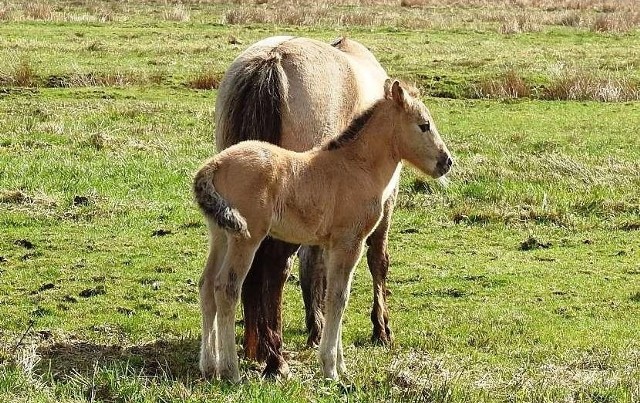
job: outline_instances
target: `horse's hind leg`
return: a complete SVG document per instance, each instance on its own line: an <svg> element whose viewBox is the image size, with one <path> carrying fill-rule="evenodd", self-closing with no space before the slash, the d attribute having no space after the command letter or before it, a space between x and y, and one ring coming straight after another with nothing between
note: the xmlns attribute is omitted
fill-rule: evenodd
<svg viewBox="0 0 640 403"><path fill-rule="evenodd" d="M324 321L323 313L324 307L324 295L326 287L326 269L324 263L323 250L317 246L301 247L298 255L300 262L300 282L305 308L305 320L308 333L307 346L312 347L319 345Z"/></svg>
<svg viewBox="0 0 640 403"><path fill-rule="evenodd" d="M266 238L261 244L256 254L251 268L244 282L242 292L242 299L244 310L245 331L244 336L244 347L245 357L259 361L266 361L265 376L288 376L288 366L282 355L282 323L281 316L282 296L284 285L290 271L291 257L299 246L270 238Z"/></svg>
<svg viewBox="0 0 640 403"><path fill-rule="evenodd" d="M201 341L200 360L199 364L202 375L206 378L211 377L216 377L217 373L217 356L216 333L216 305L214 295L214 280L222 264L226 251L226 235L220 230L211 225L209 253L205 267L199 283L200 302L202 318L202 334Z"/></svg>
<svg viewBox="0 0 640 403"><path fill-rule="evenodd" d="M238 357L236 352L235 337L235 312L243 282L250 267L259 243L253 240L241 239L229 236L227 240L228 244L227 251L221 268L216 276L214 291L217 308L217 323L219 352L218 361L218 371L221 378L235 382L239 381Z"/></svg>
<svg viewBox="0 0 640 403"><path fill-rule="evenodd" d="M383 216L377 227L367 240L369 247L367 253L367 258L368 266L372 276L373 282L373 305L371 315L373 327L372 341L376 343L389 344L392 340L392 333L388 325L388 313L386 301L387 290L386 281L389 268L388 239L391 217L395 201L395 195L393 195L385 202Z"/></svg>

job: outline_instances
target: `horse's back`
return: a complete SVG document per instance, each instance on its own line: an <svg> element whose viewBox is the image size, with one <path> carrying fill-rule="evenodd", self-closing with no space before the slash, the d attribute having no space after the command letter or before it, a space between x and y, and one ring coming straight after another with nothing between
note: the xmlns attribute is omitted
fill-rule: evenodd
<svg viewBox="0 0 640 403"><path fill-rule="evenodd" d="M234 86L246 73L249 64L272 57L277 57L279 64L277 72L280 85L272 94L280 94L281 104L277 111L263 110L264 114L279 114L271 118L280 120L275 124L266 124L260 139L276 143L287 149L303 151L321 143L325 137L338 135L349 123L354 115L365 109L383 96L383 83L387 75L373 55L362 44L344 38L332 45L309 38L286 37L282 36L265 39L253 45L236 58L227 72L220 87L216 104L216 142L219 150L235 142L245 140L242 133L230 133L226 117L236 105L232 105ZM245 116L246 120L259 119L260 110Z"/></svg>

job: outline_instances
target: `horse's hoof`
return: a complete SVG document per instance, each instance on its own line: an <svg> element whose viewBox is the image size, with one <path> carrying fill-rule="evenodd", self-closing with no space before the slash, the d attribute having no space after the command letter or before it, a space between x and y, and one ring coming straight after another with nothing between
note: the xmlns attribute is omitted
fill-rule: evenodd
<svg viewBox="0 0 640 403"><path fill-rule="evenodd" d="M382 328L376 326L373 330L371 341L374 345L381 345L386 346L390 345L393 341L393 337L392 332L388 327Z"/></svg>
<svg viewBox="0 0 640 403"><path fill-rule="evenodd" d="M314 337L310 335L307 340L307 348L314 348L314 349L318 347L320 342L320 337Z"/></svg>
<svg viewBox="0 0 640 403"><path fill-rule="evenodd" d="M311 348L315 348L319 346L322 332L322 328L318 328L317 326L312 326L312 327L308 329L307 347Z"/></svg>
<svg viewBox="0 0 640 403"><path fill-rule="evenodd" d="M334 369L330 369L332 370L327 370L323 371L324 373L324 378L327 380L333 381L337 381L339 377L337 371Z"/></svg>
<svg viewBox="0 0 640 403"><path fill-rule="evenodd" d="M278 379L289 379L291 375L289 366L282 356L268 361L266 366L262 374L263 378Z"/></svg>

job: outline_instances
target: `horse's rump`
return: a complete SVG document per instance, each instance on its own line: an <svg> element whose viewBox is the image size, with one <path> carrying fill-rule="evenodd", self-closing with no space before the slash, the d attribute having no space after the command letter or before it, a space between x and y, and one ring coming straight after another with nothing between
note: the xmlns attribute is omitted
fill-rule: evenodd
<svg viewBox="0 0 640 403"><path fill-rule="evenodd" d="M244 140L261 140L276 144L280 144L280 135L282 127L281 114L281 107L283 103L283 90L282 67L280 63L280 55L274 52L262 56L244 60L237 73L230 74L231 79L224 81L220 88L220 92L224 94L223 102L217 102L216 109L217 119L216 138L218 149L222 149Z"/></svg>
<svg viewBox="0 0 640 403"><path fill-rule="evenodd" d="M221 84L216 103L216 144L219 151L242 140L262 140L296 151L304 151L318 144L327 136L334 136L342 131L354 115L367 107L382 96L379 85L387 75L377 62L363 46L347 39L338 40L331 45L308 38L278 37L258 42L245 51L233 62Z"/></svg>

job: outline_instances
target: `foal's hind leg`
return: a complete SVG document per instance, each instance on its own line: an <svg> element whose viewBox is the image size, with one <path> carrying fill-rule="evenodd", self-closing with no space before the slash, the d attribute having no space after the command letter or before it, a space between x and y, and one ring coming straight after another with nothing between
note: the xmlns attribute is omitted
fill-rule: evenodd
<svg viewBox="0 0 640 403"><path fill-rule="evenodd" d="M307 346L312 347L319 345L324 321L323 313L324 307L324 295L326 287L326 270L323 255L323 250L317 246L309 246L300 248L298 255L300 262L300 282L305 308L305 320L308 333Z"/></svg>
<svg viewBox="0 0 640 403"><path fill-rule="evenodd" d="M369 247L367 253L367 258L368 266L372 276L373 282L373 305L371 315L373 327L372 341L376 343L389 344L392 340L392 333L388 325L388 313L386 301L387 290L386 281L389 268L388 237L389 228L395 200L395 193L385 202L383 216L377 227L367 240Z"/></svg>
<svg viewBox="0 0 640 403"><path fill-rule="evenodd" d="M259 241L243 239L228 236L227 240L228 244L223 264L216 277L214 291L217 308L218 343L219 347L218 366L219 376L223 379L238 383L240 379L235 341L235 311L239 299L241 287L259 245Z"/></svg>
<svg viewBox="0 0 640 403"><path fill-rule="evenodd" d="M202 334L201 341L200 360L199 364L201 372L204 377L216 377L217 373L216 317L216 305L214 295L214 280L222 264L226 251L226 235L220 230L211 225L209 253L205 267L199 283L200 301L202 320Z"/></svg>

